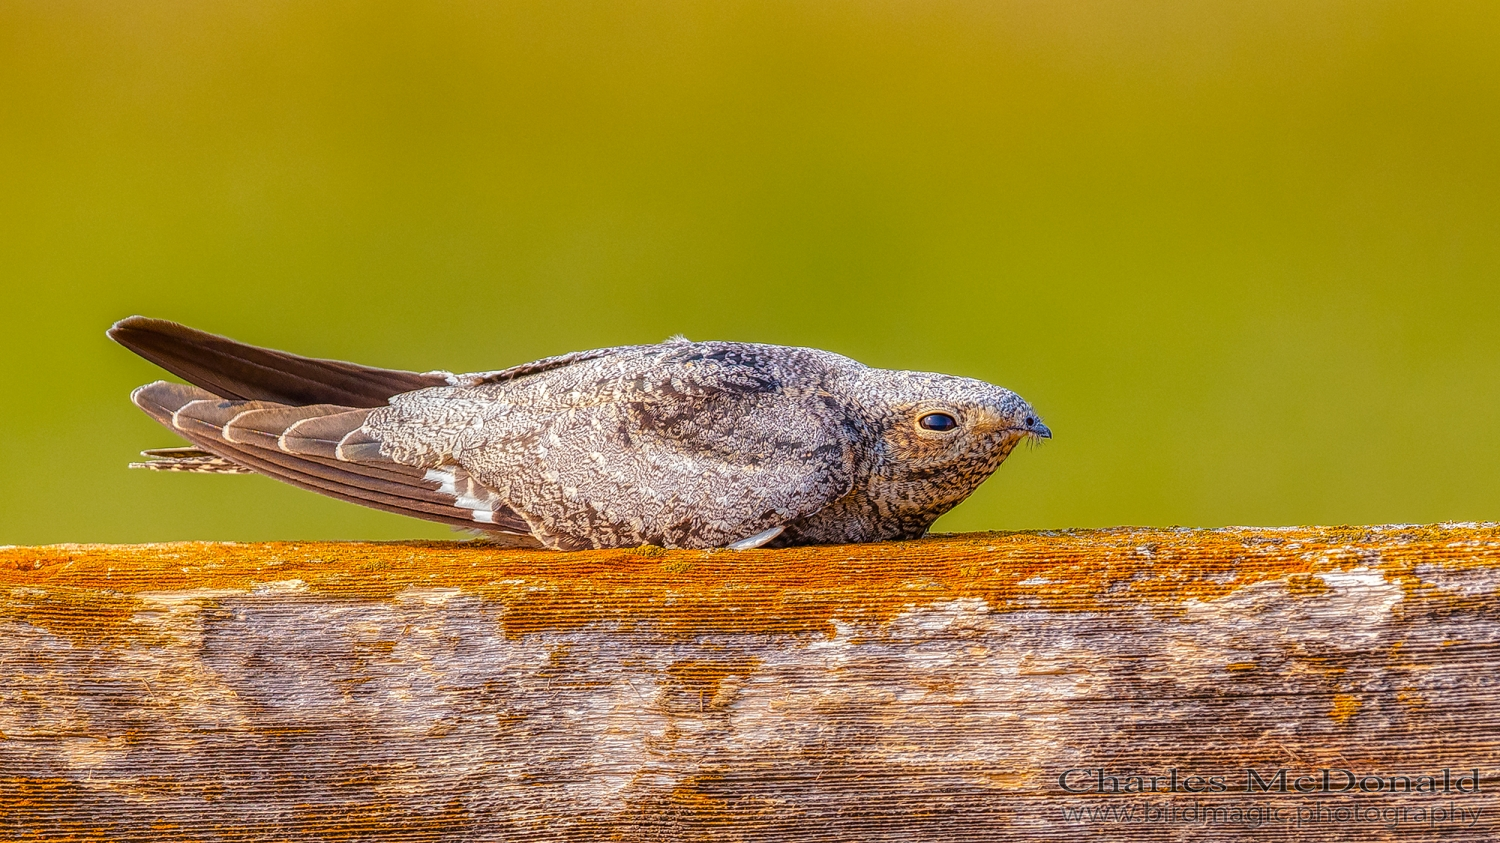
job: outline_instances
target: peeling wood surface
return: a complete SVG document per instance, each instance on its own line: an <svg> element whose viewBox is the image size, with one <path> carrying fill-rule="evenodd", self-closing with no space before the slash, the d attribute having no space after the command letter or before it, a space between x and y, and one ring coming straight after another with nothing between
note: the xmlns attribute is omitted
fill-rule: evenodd
<svg viewBox="0 0 1500 843"><path fill-rule="evenodd" d="M1500 526L1448 525L1417 527L1088 531L964 535L893 544L736 552L637 550L562 554L461 543L302 543L0 547L0 840L99 840L1423 840L1500 840L1500 680ZM1448 792L1245 792L1247 772L1319 782L1326 768L1337 791L1345 775L1395 777Z"/></svg>

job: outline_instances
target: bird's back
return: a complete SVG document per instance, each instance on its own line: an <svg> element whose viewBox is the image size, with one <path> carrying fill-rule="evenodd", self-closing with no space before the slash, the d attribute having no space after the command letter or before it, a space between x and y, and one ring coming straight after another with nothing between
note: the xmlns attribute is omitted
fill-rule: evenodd
<svg viewBox="0 0 1500 843"><path fill-rule="evenodd" d="M851 489L860 451L847 406L837 396L838 379L854 361L817 350L739 343L674 341L652 346L633 346L516 377L455 376L460 384L394 396L389 407L373 410L365 426L400 463L439 469L448 462L460 465L528 518L534 534L556 546L608 546L650 543L671 546L721 546L801 519Z"/></svg>

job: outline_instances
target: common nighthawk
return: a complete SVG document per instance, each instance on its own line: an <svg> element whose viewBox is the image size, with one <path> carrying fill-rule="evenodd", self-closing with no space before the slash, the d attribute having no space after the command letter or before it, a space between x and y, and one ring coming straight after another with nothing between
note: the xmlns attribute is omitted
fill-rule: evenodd
<svg viewBox="0 0 1500 843"><path fill-rule="evenodd" d="M669 342L576 352L497 371L463 374L380 369L259 348L169 322L136 316L114 324L108 336L193 385L157 381L134 390L132 401L193 446L143 452L155 460L132 465L162 470L264 474L300 487L362 505L493 534L514 544L566 550L646 545L688 548L781 546L916 538L994 472L1019 441L1052 436L1028 403L1008 390L972 378L871 368L826 350L731 342Z"/></svg>

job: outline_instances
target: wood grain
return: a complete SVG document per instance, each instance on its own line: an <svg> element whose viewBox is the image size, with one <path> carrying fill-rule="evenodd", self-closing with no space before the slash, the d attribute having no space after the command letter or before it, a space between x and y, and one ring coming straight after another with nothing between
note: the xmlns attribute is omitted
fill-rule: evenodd
<svg viewBox="0 0 1500 843"><path fill-rule="evenodd" d="M1500 722L1495 703L1500 658L1500 526L1438 526L1193 530L1134 529L961 535L890 544L737 552L637 550L561 554L464 543L293 543L0 547L0 840L100 840L1484 840L1500 839ZM1326 768L1336 790L1346 776L1380 776L1380 792L1295 792L1299 775L1318 785ZM1246 792L1248 769L1273 785L1285 769L1290 792ZM1388 792L1390 784L1442 787L1448 792Z"/></svg>

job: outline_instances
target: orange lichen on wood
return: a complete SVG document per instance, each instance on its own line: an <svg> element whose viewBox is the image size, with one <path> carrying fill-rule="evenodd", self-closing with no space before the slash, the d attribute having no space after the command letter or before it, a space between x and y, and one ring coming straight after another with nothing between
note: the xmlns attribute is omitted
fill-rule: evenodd
<svg viewBox="0 0 1500 843"><path fill-rule="evenodd" d="M0 839L719 839L1086 840L1128 838L1138 827L1079 819L1084 807L1186 804L1275 808L1429 808L1439 800L1473 814L1401 828L1401 839L1500 838L1500 714L1491 715L1494 666L1500 659L1500 526L1432 526L1192 530L1132 528L943 536L903 543L734 552L643 549L571 553L506 549L479 542L72 545L0 548ZM1483 789L1422 800L1385 792L1313 796L1246 789L1245 769L1295 775L1334 768L1389 776L1478 769ZM1059 777L1073 769L1090 783L1182 773L1225 777L1224 793L1071 790ZM1388 826L1332 821L1273 826L1284 840L1359 840L1382 836ZM1246 825L1171 822L1153 828L1203 841L1244 839Z"/></svg>
<svg viewBox="0 0 1500 843"><path fill-rule="evenodd" d="M981 598L994 607L1036 607L1087 612L1126 602L1169 608L1190 600L1212 600L1262 581L1281 580L1294 592L1313 594L1326 587L1320 573L1371 565L1418 592L1424 586L1412 572L1418 564L1500 567L1500 527L1485 525L1202 530L1120 529L974 534L935 537L911 542L746 551L666 551L659 548L568 553L498 548L481 542L374 542L181 543L127 546L69 545L0 548L0 587L42 588L34 611L62 625L85 620L104 626L129 619L143 593L288 588L355 598L388 598L406 589L453 588L507 605L507 629L520 634L608 621L665 624L688 634L704 631L780 632L827 631L832 618L886 620L913 605L963 598ZM88 605L87 617L77 613L80 599Z"/></svg>
<svg viewBox="0 0 1500 843"><path fill-rule="evenodd" d="M1358 697L1350 694L1335 694L1333 700L1333 707L1330 715L1339 725L1344 725L1359 711L1361 704Z"/></svg>

